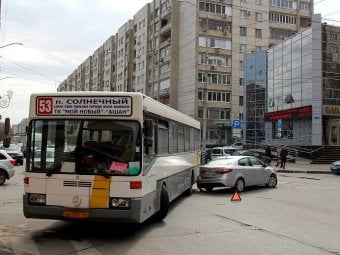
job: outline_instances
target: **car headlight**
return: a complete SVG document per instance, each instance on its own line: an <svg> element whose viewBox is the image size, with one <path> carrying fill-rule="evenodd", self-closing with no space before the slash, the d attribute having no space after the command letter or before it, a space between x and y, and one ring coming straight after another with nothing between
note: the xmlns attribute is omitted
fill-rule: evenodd
<svg viewBox="0 0 340 255"><path fill-rule="evenodd" d="M29 194L29 204L36 205L45 205L46 203L46 195L44 194Z"/></svg>
<svg viewBox="0 0 340 255"><path fill-rule="evenodd" d="M119 208L123 209L127 209L129 208L130 200L131 199L125 198L111 198L110 200L110 204L111 208L114 208L119 209Z"/></svg>

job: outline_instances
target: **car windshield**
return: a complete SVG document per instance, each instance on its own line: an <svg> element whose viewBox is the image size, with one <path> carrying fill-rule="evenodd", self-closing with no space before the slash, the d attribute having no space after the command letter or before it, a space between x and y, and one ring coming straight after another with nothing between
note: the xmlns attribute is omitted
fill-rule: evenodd
<svg viewBox="0 0 340 255"><path fill-rule="evenodd" d="M138 122L132 121L84 120L33 120L29 127L30 132L28 143L27 161L28 171L35 172L45 172L49 175L60 173L95 174L102 175L135 175L139 173L140 169L140 126Z"/></svg>

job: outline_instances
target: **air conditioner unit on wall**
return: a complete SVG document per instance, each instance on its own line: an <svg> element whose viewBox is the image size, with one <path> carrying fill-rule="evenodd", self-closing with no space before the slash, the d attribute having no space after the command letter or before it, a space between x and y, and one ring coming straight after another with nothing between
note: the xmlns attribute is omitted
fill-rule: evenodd
<svg viewBox="0 0 340 255"><path fill-rule="evenodd" d="M215 66L212 65L211 68L211 70L215 70Z"/></svg>

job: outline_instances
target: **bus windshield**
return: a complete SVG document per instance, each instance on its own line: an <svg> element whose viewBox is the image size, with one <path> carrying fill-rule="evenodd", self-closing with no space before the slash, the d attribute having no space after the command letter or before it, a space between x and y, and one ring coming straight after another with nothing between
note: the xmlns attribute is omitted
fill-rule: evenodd
<svg viewBox="0 0 340 255"><path fill-rule="evenodd" d="M31 120L29 127L27 162L27 171L32 172L46 172L46 175L50 176L54 174L63 174L68 173L89 175L102 175L106 176L115 175L139 175L141 168L141 147L141 129L140 124L136 121L104 120Z"/></svg>

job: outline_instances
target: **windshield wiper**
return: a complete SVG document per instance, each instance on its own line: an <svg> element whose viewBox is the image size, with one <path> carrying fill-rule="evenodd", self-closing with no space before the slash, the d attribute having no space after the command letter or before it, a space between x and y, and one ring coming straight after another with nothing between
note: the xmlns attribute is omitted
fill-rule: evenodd
<svg viewBox="0 0 340 255"><path fill-rule="evenodd" d="M54 163L49 167L47 172L46 175L47 176L49 177L53 175L52 174L56 173L56 172L60 171L60 170L62 166L63 162L64 161L60 160Z"/></svg>

